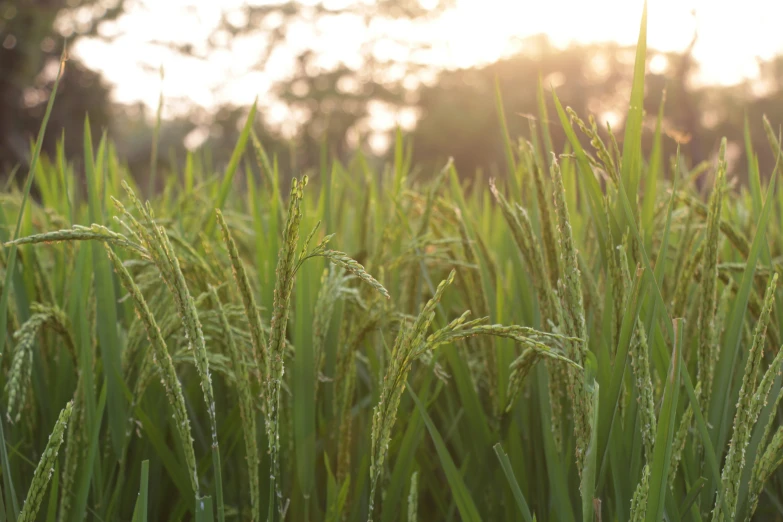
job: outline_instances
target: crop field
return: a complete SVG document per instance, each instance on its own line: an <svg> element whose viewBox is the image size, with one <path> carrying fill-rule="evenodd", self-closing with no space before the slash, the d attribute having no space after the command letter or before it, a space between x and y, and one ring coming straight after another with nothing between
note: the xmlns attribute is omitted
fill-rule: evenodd
<svg viewBox="0 0 783 522"><path fill-rule="evenodd" d="M253 132L254 106L227 167L217 169L201 151L188 153L186 163L156 172L166 187L147 201L110 141L84 123L84 159L40 154L46 119L33 149L31 167L13 173L0 197L0 382L0 521L375 521L684 521L783 520L783 423L780 418L783 294L779 276L783 251L783 192L776 188L779 171L760 173L746 126L747 184L728 176L725 139L715 160L692 166L684 155L663 156L662 110L656 120L652 154L643 158L641 142L650 115L643 115L647 15L642 20L624 135L614 135L589 116L574 113L538 82L539 111L525 136L509 136L502 108L497 131L505 135L507 175L496 179L457 171L450 162L434 173L411 164L411 143L398 133L390 163L380 168L359 153L348 163L324 160L321 169L296 178L281 170ZM779 159L781 122L763 122L772 152ZM569 143L564 151L551 150L550 127L564 127Z"/></svg>

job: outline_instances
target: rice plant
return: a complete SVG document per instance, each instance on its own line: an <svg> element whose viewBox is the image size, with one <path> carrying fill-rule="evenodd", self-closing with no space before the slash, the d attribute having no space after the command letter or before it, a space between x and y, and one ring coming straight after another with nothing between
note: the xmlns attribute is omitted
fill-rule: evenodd
<svg viewBox="0 0 783 522"><path fill-rule="evenodd" d="M174 165L157 173L166 187L147 202L105 136L94 144L89 120L85 121L82 193L75 162L40 155L44 121L24 186L0 194L0 372L3 392L0 409L0 520L101 520L402 521L431 520L686 521L783 520L783 424L780 419L783 308L779 283L783 197L776 189L778 170L762 172L748 162L749 188L733 184L724 141L712 163L692 166L682 154L663 158L660 113L650 156L642 156L646 21L643 15L623 139L588 115L578 115L539 83L540 113L526 136L510 137L499 113L506 146L507 174L491 179L457 171L451 161L429 177L413 171L405 139L398 133L390 166L376 173L361 155L317 172L281 172L253 132L254 108L222 176L200 152L189 152L184 172ZM566 131L568 150L542 150L556 121ZM764 120L771 151L780 159L780 132ZM33 182L40 188L36 202L28 197Z"/></svg>

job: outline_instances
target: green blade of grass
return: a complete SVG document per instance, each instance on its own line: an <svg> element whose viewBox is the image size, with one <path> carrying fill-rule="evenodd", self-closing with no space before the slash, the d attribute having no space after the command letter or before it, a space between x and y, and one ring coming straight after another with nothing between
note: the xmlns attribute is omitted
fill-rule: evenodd
<svg viewBox="0 0 783 522"><path fill-rule="evenodd" d="M337 483L331 469L328 457L324 453L324 462L327 474L327 485L326 522L338 522L344 509L348 494L350 483L350 475L346 477L342 484L338 487Z"/></svg>
<svg viewBox="0 0 783 522"><path fill-rule="evenodd" d="M194 156L192 152L188 151L186 155L186 160L185 167L183 175L184 187L184 195L191 195L193 191L194 185Z"/></svg>
<svg viewBox="0 0 783 522"><path fill-rule="evenodd" d="M671 193L667 211L667 217L664 229L660 252L657 258L654 273L655 280L659 286L663 286L666 273L665 268L667 264L668 256L665 254L668 252L671 228L672 218L675 202L675 195L677 191L679 164L680 166L680 151L678 146L675 157L676 159L672 182ZM647 300L647 305L648 313L645 325L645 331L648 338L653 340L655 353L663 360L666 352L664 344L657 342L659 330L658 330L655 322L658 312L659 301L652 295L648 295ZM662 368L659 374L661 378L665 378L664 369Z"/></svg>
<svg viewBox="0 0 783 522"><path fill-rule="evenodd" d="M245 124L233 151L228 165L221 181L216 198L211 208L222 209L225 203L232 185L233 180L245 150L255 117L257 105L257 99L251 107L250 111ZM207 214L206 224L198 230L203 230L207 236L211 236L216 222L212 219L208 219L211 215Z"/></svg>
<svg viewBox="0 0 783 522"><path fill-rule="evenodd" d="M13 238L17 238L21 228L27 202L38 165L46 129L52 110L60 80L62 76L65 62L66 51L64 49L60 61L60 68L49 99L34 147L29 170L25 183ZM10 289L15 266L17 246L12 244L6 253L7 259L6 273L3 288ZM9 291L4 291L0 297L0 332L6 332ZM4 353L6 335L0 335L0 358Z"/></svg>
<svg viewBox="0 0 783 522"><path fill-rule="evenodd" d="M747 157L748 169L748 181L753 202L754 218L757 219L761 211L762 201L760 175L752 143L752 139L747 114L745 114L744 121L744 127L743 131L745 147L745 153Z"/></svg>
<svg viewBox="0 0 783 522"><path fill-rule="evenodd" d="M0 495L0 522L6 522L7 518L7 513L4 501L3 502L3 497L4 496Z"/></svg>
<svg viewBox="0 0 783 522"><path fill-rule="evenodd" d="M322 267L314 263L304 265L299 269L295 286L294 321L295 322L294 341L296 348L292 367L293 383L293 430L297 477L304 499L300 501L307 503L315 488L316 440L316 396L315 383L317 376L312 330L313 318L314 284L317 279L312 273ZM305 229L311 228L306 216L303 220Z"/></svg>
<svg viewBox="0 0 783 522"><path fill-rule="evenodd" d="M28 173L25 183L13 238L18 237L24 213L42 148L46 128L51 114L60 80L62 76L65 62L66 51L64 47L60 60L60 65L35 143ZM15 269L17 247L13 244L6 252L7 265L3 288L5 289L0 297L0 358L4 354L7 326L9 296ZM19 506L11 476L10 466L7 454L3 424L0 420L0 460L2 460L2 475L7 508L12 510L8 518L12 522L16 522L16 515L19 511Z"/></svg>
<svg viewBox="0 0 783 522"><path fill-rule="evenodd" d="M621 176L626 187L628 197L635 199L638 192L642 156L641 147L641 139L643 120L644 88L646 57L647 23L647 4L645 0L642 15L636 53L629 110L626 119L623 147L622 168ZM621 229L625 229L621 221Z"/></svg>
<svg viewBox="0 0 783 522"><path fill-rule="evenodd" d="M133 517L133 522L147 522L148 514L148 500L149 478L149 460L144 460L141 464L141 475L139 491Z"/></svg>
<svg viewBox="0 0 783 522"><path fill-rule="evenodd" d="M608 452L610 437L620 399L624 376L626 372L627 362L633 334L647 287L642 270L637 272L632 291L628 299L625 313L622 322L619 340L612 367L612 373L600 409L598 426L599 456L599 490L603 482L608 466Z"/></svg>
<svg viewBox="0 0 783 522"><path fill-rule="evenodd" d="M262 278L265 273L266 251L268 247L266 243L266 235L264 231L263 214L254 174L251 170L247 174L248 196L248 208L253 221L253 231L255 235L255 262L256 274Z"/></svg>
<svg viewBox="0 0 783 522"><path fill-rule="evenodd" d="M113 449L117 458L121 458L126 432L127 406L122 389L124 385L120 360L121 345L117 332L117 310L113 274L104 250L100 248L92 248L94 283L94 288L96 299L98 340L100 348L105 381L108 389L109 425ZM104 202L99 195L99 178L104 174L96 170L96 163L103 164L103 157L99 155L97 162L93 159L93 150L89 119L85 119L84 128L85 173L88 192L89 218L92 223L102 223Z"/></svg>
<svg viewBox="0 0 783 522"><path fill-rule="evenodd" d="M430 434L439 457L440 462L443 468L462 521L465 522L480 522L481 518L474 502L441 436L429 415L418 397L412 390L409 385L406 384L407 389L415 404Z"/></svg>
<svg viewBox="0 0 783 522"><path fill-rule="evenodd" d="M557 516L551 518L568 522L575 522L572 503L568 493L568 484L561 460L562 456L558 451L553 441L551 424L552 412L549 395L546 391L548 387L547 367L538 364L536 369L538 386L537 385L541 415L541 435L543 439L547 476L551 491L553 509Z"/></svg>
<svg viewBox="0 0 783 522"><path fill-rule="evenodd" d="M539 72L537 87L537 100L539 115L539 121L541 122L541 126L544 144L544 148L543 155L547 163L546 162L547 167L551 167L551 158L550 153L554 151L551 135L549 117L544 93L542 76Z"/></svg>
<svg viewBox="0 0 783 522"><path fill-rule="evenodd" d="M406 157L405 144L401 130L398 127L395 132L394 153L394 161L393 163L394 173L392 189L393 199L397 200L400 195L408 173Z"/></svg>
<svg viewBox="0 0 783 522"><path fill-rule="evenodd" d="M61 179L64 192L65 206L63 210L67 212L66 215L72 225L74 222L74 206L68 180L71 173L65 158L65 131L63 129L57 145L57 161L58 169Z"/></svg>
<svg viewBox="0 0 783 522"><path fill-rule="evenodd" d="M215 481L214 488L217 507L218 522L224 522L225 518L225 509L223 493L222 474L222 467L219 446L213 443L212 448L212 460L214 471L214 475Z"/></svg>
<svg viewBox="0 0 783 522"><path fill-rule="evenodd" d="M80 467L76 483L77 484L75 498L74 507L71 512L71 518L73 522L82 520L88 508L88 498L90 490L90 484L93 482L101 487L103 484L100 472L100 466L97 458L99 453L98 448L100 439L99 434L107 398L107 387L102 387L96 408L97 417L91 427L88 423L88 446L85 459ZM86 396L91 394L85 393Z"/></svg>
<svg viewBox="0 0 783 522"><path fill-rule="evenodd" d="M95 175L94 180L96 188L97 200L99 203L100 219L92 222L105 223L106 219L105 210L105 203L107 199L107 191L108 183L107 174L108 170L107 166L108 162L106 157L107 149L107 131L104 130L98 143L97 151L92 151L92 143L90 143L91 154L94 162L92 168ZM85 159L85 171L88 166L88 161Z"/></svg>
<svg viewBox="0 0 783 522"><path fill-rule="evenodd" d="M156 191L158 152L158 145L162 119L162 113L164 102L163 90L161 85L161 90L159 96L155 124L153 131L152 141L151 146L150 165L148 185L148 197L152 198ZM162 64L159 71L161 83L163 82L164 76L164 70Z"/></svg>
<svg viewBox="0 0 783 522"><path fill-rule="evenodd" d="M211 497L206 496L201 498L197 498L195 502L196 506L195 513L195 522L214 522L213 503Z"/></svg>
<svg viewBox="0 0 783 522"><path fill-rule="evenodd" d="M599 400L599 385L590 373L595 373L595 358L591 357L585 360L587 364L586 373L588 381L585 385L591 405L592 414L590 418L590 437L585 456L580 487L582 499L582 522L592 522L596 516L594 503L597 466L597 457L598 451L597 442L598 438ZM589 368L592 363L593 368Z"/></svg>
<svg viewBox="0 0 783 522"><path fill-rule="evenodd" d="M4 428L5 419L0 417L0 458L2 461L3 491L5 498L6 515L9 521L15 522L19 511L18 502L14 486L10 464L7 451L7 442L5 436L5 426ZM1 336L5 339L5 334ZM7 313L2 315L6 317Z"/></svg>
<svg viewBox="0 0 783 522"><path fill-rule="evenodd" d="M445 354L448 362L461 404L471 422L471 436L468 442L472 449L472 453L483 457L491 447L492 437L487 416L482 407L481 400L472 381L467 363L455 350L450 350Z"/></svg>
<svg viewBox="0 0 783 522"><path fill-rule="evenodd" d="M512 468L511 463L501 444L499 443L494 445L494 449L513 494L523 518L527 522L532 522L533 520L527 503L517 481Z"/></svg>
<svg viewBox="0 0 783 522"><path fill-rule="evenodd" d="M55 202L49 178L46 172L42 166L40 161L34 174L34 181L40 193L42 203L48 207L55 207Z"/></svg>
<svg viewBox="0 0 783 522"><path fill-rule="evenodd" d="M507 177L511 182L513 194L515 199L520 198L522 194L517 177L517 166L512 143L507 124L500 86L499 80L496 76L495 81L495 97L496 109L501 128L504 147L504 152L507 165Z"/></svg>
<svg viewBox="0 0 783 522"><path fill-rule="evenodd" d="M679 513L686 513L690 510L691 506L695 502L706 483L706 477L701 477L693 484L692 484L686 496L682 501L679 507Z"/></svg>
<svg viewBox="0 0 783 522"><path fill-rule="evenodd" d="M92 370L94 366L93 341L91 334L88 316L88 297L87 292L80 292L80 288L89 288L91 281L89 270L91 255L91 246L89 242L81 243L76 251L69 286L69 290L72 296L68 304L69 319L73 327L73 335L77 357L77 365L84 381L83 407L84 411L84 432L93 433L93 425L99 424L95 393L95 376ZM94 467L80 466L79 471L73 482L75 488L73 505L78 507L83 497L87 495ZM72 522L78 520L73 509L68 514Z"/></svg>
<svg viewBox="0 0 783 522"><path fill-rule="evenodd" d="M252 142L258 159L259 166L262 170L262 176L266 174L267 182L266 195L260 200L269 202L268 221L266 232L263 243L259 240L256 244L264 249L256 262L259 271L258 275L262 288L260 293L262 306L268 310L273 310L273 293L275 282L275 274L279 244L280 224L285 222L284 207L281 199L279 174L277 160L271 165L261 144L253 133L251 133ZM253 207L260 217L260 204L257 197Z"/></svg>
<svg viewBox="0 0 783 522"><path fill-rule="evenodd" d="M137 418L144 432L157 456L158 461L168 473L178 492L181 496L192 495L192 490L185 466L178 462L174 453L168 446L165 435L148 415L137 405L134 410L134 414Z"/></svg>
<svg viewBox="0 0 783 522"><path fill-rule="evenodd" d="M711 441L707 423L699 407L699 403L690 376L688 372L682 372L683 381L689 402L693 410L696 427L699 433L704 450L705 457L710 471L711 477L715 484L720 483L720 470L714 447Z"/></svg>
<svg viewBox="0 0 783 522"><path fill-rule="evenodd" d="M679 395L683 340L682 321L678 319L673 328L675 333L675 340L670 365L669 372L664 389L663 399L658 418L658 424L653 455L645 521L650 522L658 522L663 518L665 499L668 489L667 482L669 465L672 449L672 441L676 424L677 403ZM672 517L677 514L668 514Z"/></svg>
<svg viewBox="0 0 783 522"><path fill-rule="evenodd" d="M649 167L645 178L644 199L642 206L641 220L643 229L646 235L646 241L645 245L649 250L652 246L652 240L654 229L654 225L653 221L655 208L656 197L658 193L658 182L661 172L661 165L663 157L662 136L662 125L664 113L665 99L665 90L664 92L659 107L654 137L652 150L650 154ZM677 173L675 169L674 177ZM662 253L666 251L662 249Z"/></svg>
<svg viewBox="0 0 783 522"><path fill-rule="evenodd" d="M424 427L421 416L413 416L408 423L401 443L397 453L393 470L388 484L385 490L381 516L381 522L394 522L399 512L399 507L403 501L406 482L411 473L415 462L415 454L423 437ZM420 399L424 405L429 403L431 383L434 374L428 371L421 386L423 391ZM394 507L386 510L386 505Z"/></svg>

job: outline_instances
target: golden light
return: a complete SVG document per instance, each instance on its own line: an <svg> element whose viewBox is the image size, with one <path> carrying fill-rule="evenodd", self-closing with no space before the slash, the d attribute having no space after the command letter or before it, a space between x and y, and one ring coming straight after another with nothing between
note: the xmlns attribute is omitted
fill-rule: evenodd
<svg viewBox="0 0 783 522"><path fill-rule="evenodd" d="M145 9L133 9L108 29L119 37L113 43L91 40L81 41L74 50L89 66L100 70L115 85L114 98L123 103L142 101L153 107L157 104L160 83L154 71L162 64L167 72L163 88L166 99L181 99L209 107L228 100L236 103L250 103L259 94L262 98L275 78L288 72L294 52L279 55L262 71L247 72L259 46L250 38L234 42L231 51L220 51L205 61L185 58L150 43L154 41L188 42L201 47L220 16L220 6L209 0L180 0L147 3ZM642 8L642 0L456 0L456 7L425 27L412 27L409 32L413 38L428 40L433 47L426 60L437 66L449 68L472 66L491 62L505 55L520 51L520 42L529 36L545 33L556 47L564 47L572 43L611 41L632 45L636 42ZM757 75L756 57L767 58L783 51L783 42L777 37L779 20L783 19L783 3L764 0L745 0L741 10L732 2L697 0L649 0L648 47L664 51L682 51L699 31L693 57L699 62L699 82L729 84ZM317 46L324 54L350 63L363 36L347 21L335 21L326 27ZM223 8L243 4L238 0L223 2Z"/></svg>

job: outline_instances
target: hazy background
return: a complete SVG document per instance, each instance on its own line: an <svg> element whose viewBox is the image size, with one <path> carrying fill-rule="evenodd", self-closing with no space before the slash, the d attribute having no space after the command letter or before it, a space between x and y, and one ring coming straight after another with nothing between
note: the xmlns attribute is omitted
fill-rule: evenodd
<svg viewBox="0 0 783 522"><path fill-rule="evenodd" d="M499 82L512 136L528 132L529 115L536 114L536 86L539 77L582 116L594 114L600 123L609 122L620 140L643 2L635 0L552 1L504 0L336 0L332 1L90 0L0 0L0 172L27 162L30 138L36 133L65 39L69 39L69 59L45 146L51 154L62 129L66 130L66 154L78 161L84 114L88 111L96 132L105 128L138 178L149 170L152 130L161 93L164 121L159 142L161 170L184 160L185 150L208 149L217 166L227 160L250 105L258 98L257 130L265 145L277 154L286 173L295 174L318 165L324 145L333 156L347 160L358 147L379 160L386 154L395 127L413 137L415 161L426 169L453 156L462 175L470 176L478 169L502 174L503 156L494 99L495 79ZM741 151L744 115L749 119L762 171L768 174L774 162L761 129L761 114L767 114L775 127L783 123L783 36L774 24L783 19L783 3L753 0L737 3L688 0L650 0L649 5L649 49L646 107L649 121L648 144L663 91L667 90L665 127L670 137L677 137L693 164L712 157L722 136L729 137L732 165L740 178L747 165ZM550 121L556 148L561 150L564 138L558 122ZM670 153L677 144L666 140Z"/></svg>

